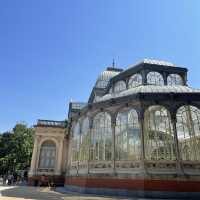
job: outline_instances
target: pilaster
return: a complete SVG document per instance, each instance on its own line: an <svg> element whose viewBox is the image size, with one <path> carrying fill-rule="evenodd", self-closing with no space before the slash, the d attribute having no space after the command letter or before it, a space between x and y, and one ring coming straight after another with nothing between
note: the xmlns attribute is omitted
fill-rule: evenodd
<svg viewBox="0 0 200 200"><path fill-rule="evenodd" d="M32 156L31 164L31 168L29 174L31 175L35 175L36 174L36 170L37 166L36 166L38 154L37 156L38 151L37 153L38 143L38 136L35 136L34 145Z"/></svg>
<svg viewBox="0 0 200 200"><path fill-rule="evenodd" d="M58 151L57 157L58 156L57 162L56 173L55 171L56 175L60 175L61 174L62 160L63 145L63 140L61 137L59 140L59 146L57 147Z"/></svg>

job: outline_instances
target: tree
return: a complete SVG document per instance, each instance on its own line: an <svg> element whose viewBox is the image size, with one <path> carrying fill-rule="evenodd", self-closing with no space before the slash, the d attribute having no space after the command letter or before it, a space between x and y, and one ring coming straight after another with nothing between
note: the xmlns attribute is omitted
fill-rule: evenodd
<svg viewBox="0 0 200 200"><path fill-rule="evenodd" d="M0 135L0 174L8 172L8 171L21 170L28 168L30 165L33 146L33 141L34 129L32 128L28 128L25 124L21 123L19 123L14 127L12 132L7 132Z"/></svg>

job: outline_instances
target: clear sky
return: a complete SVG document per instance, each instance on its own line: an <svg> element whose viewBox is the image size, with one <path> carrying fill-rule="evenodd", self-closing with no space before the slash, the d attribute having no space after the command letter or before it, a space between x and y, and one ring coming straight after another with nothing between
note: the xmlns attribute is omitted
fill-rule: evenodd
<svg viewBox="0 0 200 200"><path fill-rule="evenodd" d="M0 132L12 129L16 122L25 121L30 126L36 123L37 119L47 119L62 120L66 118L70 99L74 101L87 101L92 88L99 73L112 63L112 59L115 58L117 65L124 68L139 61L144 58L150 58L166 60L189 69L189 84L193 87L200 87L200 0L98 0L0 0L0 67L1 71L0 78Z"/></svg>

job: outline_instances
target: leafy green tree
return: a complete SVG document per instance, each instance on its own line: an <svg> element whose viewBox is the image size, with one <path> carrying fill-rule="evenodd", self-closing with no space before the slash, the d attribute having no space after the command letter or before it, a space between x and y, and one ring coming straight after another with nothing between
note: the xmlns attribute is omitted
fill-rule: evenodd
<svg viewBox="0 0 200 200"><path fill-rule="evenodd" d="M22 170L28 168L30 165L33 146L33 141L34 129L32 128L28 128L25 124L21 123L19 123L14 127L12 132L7 132L0 135L0 173L2 174L7 172L8 171Z"/></svg>

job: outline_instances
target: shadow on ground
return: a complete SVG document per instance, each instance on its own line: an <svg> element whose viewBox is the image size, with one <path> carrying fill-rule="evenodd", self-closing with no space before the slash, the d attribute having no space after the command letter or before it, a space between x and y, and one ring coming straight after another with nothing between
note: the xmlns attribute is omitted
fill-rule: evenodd
<svg viewBox="0 0 200 200"><path fill-rule="evenodd" d="M101 196L85 195L77 193L61 193L49 190L49 188L36 187L16 186L14 187L8 188L6 187L5 189L1 190L1 196L4 197L12 197L26 199L45 200L118 200L123 198L121 198L109 197ZM125 199L125 198L122 199L126 200Z"/></svg>

